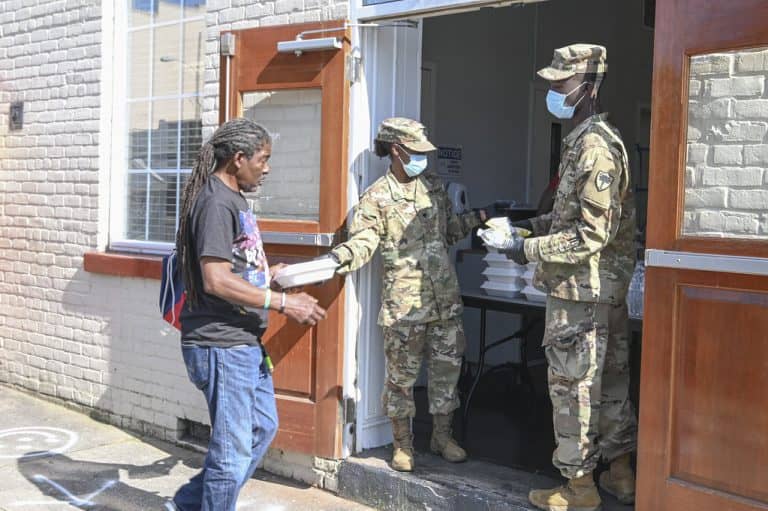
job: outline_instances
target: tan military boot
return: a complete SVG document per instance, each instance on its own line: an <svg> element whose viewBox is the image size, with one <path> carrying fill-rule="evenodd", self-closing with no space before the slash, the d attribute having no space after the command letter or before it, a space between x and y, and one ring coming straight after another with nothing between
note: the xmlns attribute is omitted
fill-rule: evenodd
<svg viewBox="0 0 768 511"><path fill-rule="evenodd" d="M601 500L592 476L591 472L579 478L570 480L567 485L547 490L532 490L529 494L529 501L537 508L548 511L598 511L601 507Z"/></svg>
<svg viewBox="0 0 768 511"><path fill-rule="evenodd" d="M453 438L451 424L452 416L448 414L444 415L433 415L433 430L431 439L430 448L433 453L441 455L447 461L456 463L465 461L467 457L466 451L459 446Z"/></svg>
<svg viewBox="0 0 768 511"><path fill-rule="evenodd" d="M630 465L630 454L625 454L612 461L608 470L600 474L599 481L599 486L604 490L618 499L623 504L633 504L635 499L635 478L634 473Z"/></svg>
<svg viewBox="0 0 768 511"><path fill-rule="evenodd" d="M413 440L409 418L391 418L394 439L393 444L393 456L391 462L391 467L395 470L405 472L412 472L414 465Z"/></svg>

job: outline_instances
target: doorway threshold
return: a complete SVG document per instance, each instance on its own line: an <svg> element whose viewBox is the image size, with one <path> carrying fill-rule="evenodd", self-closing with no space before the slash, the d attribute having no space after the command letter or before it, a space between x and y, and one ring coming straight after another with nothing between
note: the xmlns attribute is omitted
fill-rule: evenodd
<svg viewBox="0 0 768 511"><path fill-rule="evenodd" d="M414 473L403 473L395 471L388 466L391 448L376 448L346 459L341 465L339 475L339 495L347 499L356 501L383 511L422 511L429 510L452 511L537 511L528 501L528 492L533 488L550 488L563 482L550 476L502 466L487 462L471 459L464 463L456 464L449 463L432 454L417 452ZM603 511L631 511L634 507L620 505L611 497L601 492L603 500Z"/></svg>

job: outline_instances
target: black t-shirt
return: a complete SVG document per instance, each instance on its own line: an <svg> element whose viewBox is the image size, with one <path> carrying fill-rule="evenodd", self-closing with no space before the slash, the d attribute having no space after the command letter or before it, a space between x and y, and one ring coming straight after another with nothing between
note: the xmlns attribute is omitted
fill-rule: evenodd
<svg viewBox="0 0 768 511"><path fill-rule="evenodd" d="M200 191L192 208L187 226L194 251L190 254L193 267L193 275L199 291L197 305L191 306L187 300L181 314L182 342L186 344L223 347L241 344L257 345L267 325L267 311L235 305L204 291L200 263L201 257L213 257L232 261L232 271L257 287L269 288L269 269L256 219L242 194L229 188L217 176L212 175Z"/></svg>

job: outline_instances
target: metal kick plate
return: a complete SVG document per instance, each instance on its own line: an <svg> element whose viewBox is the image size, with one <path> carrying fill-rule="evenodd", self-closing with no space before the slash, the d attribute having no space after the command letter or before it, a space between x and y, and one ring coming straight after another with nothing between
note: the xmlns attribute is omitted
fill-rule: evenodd
<svg viewBox="0 0 768 511"><path fill-rule="evenodd" d="M683 252L667 251L656 249L648 249L645 253L645 267L661 267L693 270L768 276L768 259L763 258Z"/></svg>
<svg viewBox="0 0 768 511"><path fill-rule="evenodd" d="M334 237L334 233L301 233L279 232L262 232L261 236L264 243L271 244L297 245L310 246L318 246L329 247L333 245Z"/></svg>

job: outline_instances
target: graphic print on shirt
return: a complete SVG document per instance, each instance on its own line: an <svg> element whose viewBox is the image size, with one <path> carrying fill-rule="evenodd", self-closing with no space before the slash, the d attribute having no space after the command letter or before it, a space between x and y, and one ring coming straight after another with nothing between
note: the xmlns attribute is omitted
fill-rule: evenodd
<svg viewBox="0 0 768 511"><path fill-rule="evenodd" d="M232 250L233 256L233 272L240 275L251 284L261 288L268 288L270 284L270 272L263 246L262 240L255 216L249 209L245 211L239 211L240 235L235 239Z"/></svg>

